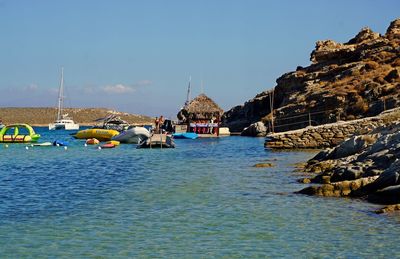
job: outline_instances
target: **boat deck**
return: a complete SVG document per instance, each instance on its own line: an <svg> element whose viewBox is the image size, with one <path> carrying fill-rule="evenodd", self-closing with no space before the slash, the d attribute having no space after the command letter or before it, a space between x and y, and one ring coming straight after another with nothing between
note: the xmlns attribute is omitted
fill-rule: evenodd
<svg viewBox="0 0 400 259"><path fill-rule="evenodd" d="M151 137L144 141L139 145L138 144L138 148L173 148L176 146L175 145L171 136L164 134L153 134Z"/></svg>

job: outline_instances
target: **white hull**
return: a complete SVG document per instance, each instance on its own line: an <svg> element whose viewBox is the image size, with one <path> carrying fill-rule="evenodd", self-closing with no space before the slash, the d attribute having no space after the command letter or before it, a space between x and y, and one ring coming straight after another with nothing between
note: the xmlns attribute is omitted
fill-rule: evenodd
<svg viewBox="0 0 400 259"><path fill-rule="evenodd" d="M79 124L75 124L72 120L72 122L57 122L50 124L49 125L49 130L79 130Z"/></svg>
<svg viewBox="0 0 400 259"><path fill-rule="evenodd" d="M114 140L118 141L122 143L131 143L138 144L142 141L150 137L151 134L150 133L146 128L142 127L135 127L122 132L118 135L113 137L112 140Z"/></svg>

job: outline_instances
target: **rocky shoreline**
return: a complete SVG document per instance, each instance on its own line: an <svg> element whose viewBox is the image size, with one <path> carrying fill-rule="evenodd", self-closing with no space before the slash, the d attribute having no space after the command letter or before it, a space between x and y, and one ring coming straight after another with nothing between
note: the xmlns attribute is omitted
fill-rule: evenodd
<svg viewBox="0 0 400 259"><path fill-rule="evenodd" d="M400 209L400 110L396 110L386 122L384 126L378 127L367 133L355 135L347 139L336 147L326 149L320 152L306 163L302 170L307 173L315 174L315 177L299 179L301 183L313 184L297 192L301 194L331 197L348 197L361 198L373 203L389 206L375 212L380 213L384 213Z"/></svg>

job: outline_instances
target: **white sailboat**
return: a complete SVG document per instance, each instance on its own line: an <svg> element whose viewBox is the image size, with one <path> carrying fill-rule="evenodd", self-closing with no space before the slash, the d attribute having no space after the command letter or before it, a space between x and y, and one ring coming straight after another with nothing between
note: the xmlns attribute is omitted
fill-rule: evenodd
<svg viewBox="0 0 400 259"><path fill-rule="evenodd" d="M68 114L63 114L63 107L64 95L63 93L64 89L63 83L64 85L64 76L63 69L62 67L61 76L61 81L59 90L58 101L57 113L57 117L55 122L49 124L49 130L55 130L59 129L70 130L79 130L79 124L77 124L72 120L73 119L68 117Z"/></svg>

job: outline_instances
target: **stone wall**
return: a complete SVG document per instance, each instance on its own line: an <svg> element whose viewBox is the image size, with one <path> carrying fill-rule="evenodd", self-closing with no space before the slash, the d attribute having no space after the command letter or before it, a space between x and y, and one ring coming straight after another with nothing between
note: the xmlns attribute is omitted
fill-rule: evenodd
<svg viewBox="0 0 400 259"><path fill-rule="evenodd" d="M267 135L265 143L265 148L282 149L293 149L322 148L333 147L344 141L347 138L355 134L366 133L378 127L383 125L383 121L381 117L370 117L368 118L349 121L341 121L336 123L328 124L296 130L277 133L271 133Z"/></svg>

